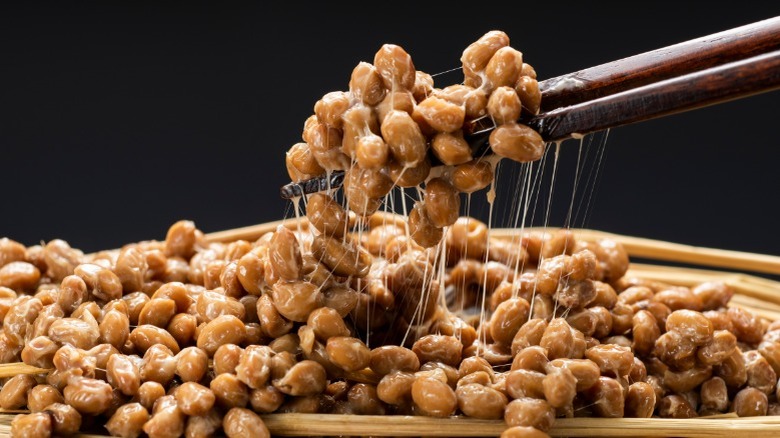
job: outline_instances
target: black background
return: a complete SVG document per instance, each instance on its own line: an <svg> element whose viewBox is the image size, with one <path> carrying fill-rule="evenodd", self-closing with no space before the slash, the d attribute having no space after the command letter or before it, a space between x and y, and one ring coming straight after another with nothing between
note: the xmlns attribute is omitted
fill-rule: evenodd
<svg viewBox="0 0 780 438"><path fill-rule="evenodd" d="M433 74L458 67L461 50L488 30L503 29L542 79L775 16L779 12L772 2L699 6L676 2L552 2L474 2L435 7L420 3L378 2L346 7L327 1L315 6L289 2L141 3L137 2L61 3L55 5L0 6L0 234L30 244L59 237L87 251L116 247L128 241L163 238L169 225L179 219L192 219L206 233L289 217L289 206L277 196L279 186L287 182L283 152L299 139L304 120L311 114L314 102L327 91L345 90L352 68L361 60L370 61L382 43L399 43L413 56L417 68ZM588 215L573 225L699 245L780 255L780 233L777 229L780 145L777 139L779 93L775 92L611 131ZM577 141L564 142L549 224L562 225L571 197ZM513 190L500 190L495 224L506 225ZM437 76L437 87L461 81L459 72ZM577 202L590 192L581 188ZM474 215L484 215L484 208L475 208Z"/></svg>

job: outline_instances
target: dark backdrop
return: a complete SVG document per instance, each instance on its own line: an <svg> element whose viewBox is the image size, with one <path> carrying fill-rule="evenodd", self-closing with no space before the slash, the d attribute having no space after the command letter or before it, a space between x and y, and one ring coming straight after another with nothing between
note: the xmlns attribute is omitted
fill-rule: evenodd
<svg viewBox="0 0 780 438"><path fill-rule="evenodd" d="M0 234L30 244L58 236L87 251L115 247L129 241L163 238L168 225L181 218L191 219L206 232L280 219L291 213L276 193L287 180L282 153L299 138L303 123L319 96L331 90L345 90L352 67L361 60L369 61L384 42L400 44L412 54L417 68L434 74L458 67L461 50L489 29L504 29L543 79L777 15L779 8L767 5L686 6L684 2L622 2L600 7L557 2L472 3L473 9L384 2L344 9L325 1L318 6L279 2L164 3L155 5L133 2L61 3L56 6L0 6L0 188ZM581 208L574 225L699 245L780 255L780 234L777 229L780 148L777 136L778 92L611 131L597 184L581 185L574 200L591 205L586 216ZM578 142L564 142L549 224L562 225L571 201ZM507 225L512 191L501 189L496 225ZM458 73L437 77L441 86L460 81ZM485 215L485 208L475 208L474 215ZM583 172L597 168L592 164L581 167Z"/></svg>

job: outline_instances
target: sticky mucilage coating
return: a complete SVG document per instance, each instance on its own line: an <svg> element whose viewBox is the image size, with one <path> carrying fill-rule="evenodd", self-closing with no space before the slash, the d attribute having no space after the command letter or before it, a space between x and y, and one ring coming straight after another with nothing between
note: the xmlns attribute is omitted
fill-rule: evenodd
<svg viewBox="0 0 780 438"><path fill-rule="evenodd" d="M487 33L463 52L464 83L436 89L431 76L415 70L408 54L398 46L384 45L371 63L361 62L353 72L348 92L330 92L314 106L315 114L306 121L303 138L286 156L294 180L344 168L346 207L329 193L309 196L305 221L287 223L250 240L212 242L188 219L171 225L164 240L129 243L120 248L87 255L60 239L28 247L7 238L0 239L0 363L22 363L51 371L38 375L19 374L1 382L0 409L30 411L13 417L11 437L70 436L80 431L126 437L271 436L260 414L305 413L449 417L455 415L506 422L504 437L547 437L557 418L578 416L686 418L734 412L741 417L780 413L780 326L730 302L735 290L714 280L689 287L628 277L629 258L623 246L611 240L581 241L569 230L519 234L505 240L492 235L487 224L460 214L460 194L482 190L492 182L495 161L475 157L464 139L463 124L487 116L497 124L491 143L497 155L523 161L538 159L544 146L537 134L516 121L518 114L539 112L539 91L535 73L501 31ZM421 188L422 198L405 218L375 212L393 186ZM448 167L438 175L429 174L434 158Z"/></svg>
<svg viewBox="0 0 780 438"><path fill-rule="evenodd" d="M418 203L425 203L425 208L409 209L416 217L414 227L427 229L411 234L416 243L425 247L436 246L442 235L442 229L453 224L459 213L461 193L470 193L487 187L492 180L495 161L476 156L464 137L470 123L478 119L489 118L497 128L490 137L491 149L498 156L521 162L537 161L544 153L544 143L537 131L517 122L522 114L533 115L538 113L541 99L534 69L524 62L522 53L509 45L509 37L502 31L490 31L465 49L461 58L464 75L463 83L436 88L431 75L415 69L411 56L401 46L384 44L375 55L373 63L361 62L353 70L347 91L335 91L326 94L314 104L314 114L304 124L303 143L296 143L286 154L288 174L294 182L319 176L334 170L346 170L345 196L349 209L360 216L368 216L379 209L384 198L394 186L405 188L424 187L424 193ZM432 159L445 165L440 176L433 178L430 174Z"/></svg>
<svg viewBox="0 0 780 438"><path fill-rule="evenodd" d="M490 236L486 224L460 216L441 238L448 251L416 245L403 221L385 214L370 216L362 233L343 230L351 221L342 206L322 198L309 225L281 227L252 241L209 243L191 221L172 225L165 240L127 244L121 249L86 255L64 243L27 248L8 239L0 240L0 279L0 357L4 363L19 362L52 369L46 376L18 375L6 380L0 390L0 408L31 410L11 421L11 436L70 435L84 426L118 436L209 436L222 429L228 436L269 435L259 415L280 412L387 415L468 416L480 419L504 419L508 426L503 436L547 436L556 418L576 416L684 418L730 412L749 417L779 412L780 326L739 307L727 307L734 291L722 282L706 282L691 288L625 277L629 260L622 246L612 241L580 242L568 230L501 240ZM94 273L120 278L121 290L108 297ZM432 181L430 202L451 195L446 181ZM33 269L41 273L36 281L23 281ZM56 251L51 265L39 252ZM427 205L415 206L418 215Z"/></svg>

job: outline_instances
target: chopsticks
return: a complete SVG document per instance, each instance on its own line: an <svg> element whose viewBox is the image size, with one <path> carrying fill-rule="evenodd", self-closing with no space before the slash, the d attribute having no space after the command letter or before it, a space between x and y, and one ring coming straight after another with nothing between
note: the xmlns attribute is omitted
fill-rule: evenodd
<svg viewBox="0 0 780 438"><path fill-rule="evenodd" d="M610 62L539 82L539 86L543 96L541 107L543 112L580 103L690 73L753 57L780 49L780 16L743 26Z"/></svg>
<svg viewBox="0 0 780 438"><path fill-rule="evenodd" d="M770 19L681 43L540 82L544 112L532 118L519 120L538 131L546 142L555 142L607 129L687 111L774 90L780 88L780 16ZM280 191L281 198L288 199L341 186L344 172L335 171L330 174L305 181L284 185ZM483 118L466 127L467 139L475 151L475 156L490 152L486 141L494 126L489 118Z"/></svg>
<svg viewBox="0 0 780 438"><path fill-rule="evenodd" d="M553 110L529 120L527 124L536 129L547 142L560 141L577 136L691 110L778 89L780 85L780 49L772 52L681 76L574 105Z"/></svg>

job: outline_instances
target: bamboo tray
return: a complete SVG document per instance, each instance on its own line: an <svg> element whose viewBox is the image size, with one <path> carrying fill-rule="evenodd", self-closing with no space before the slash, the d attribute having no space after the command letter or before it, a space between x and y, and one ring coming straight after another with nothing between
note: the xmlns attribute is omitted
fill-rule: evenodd
<svg viewBox="0 0 780 438"><path fill-rule="evenodd" d="M675 285L688 286L705 281L723 281L733 287L736 292L729 305L746 308L769 320L780 320L780 282L747 273L780 275L780 256L776 256L690 246L667 242L582 229L573 229L576 238L589 241L607 237L623 244L630 257L654 260L652 264L632 263L626 276L663 282ZM498 436L507 427L503 421L478 420L464 417L436 418L416 416L367 416L324 414L270 414L262 417L273 436L402 436L471 437ZM780 416L738 418L734 413L691 419L586 418L556 419L549 435L557 437L622 437L635 436L658 437L780 437ZM206 236L210 242L228 242L240 239L252 241L281 225L293 228L308 228L306 218L299 220L285 220L211 233ZM20 374L41 374L48 370L28 366L22 363L0 364L0 378ZM4 411L0 409L0 438L10 436L10 423L14 415L26 411ZM500 239L511 239L517 236L517 229L491 229L491 235ZM719 268L716 270L667 266L664 262ZM75 436L85 438L106 437L106 435L79 434ZM543 229L532 228L524 231L542 233Z"/></svg>

